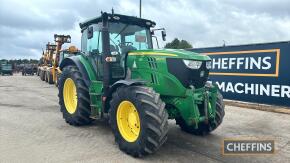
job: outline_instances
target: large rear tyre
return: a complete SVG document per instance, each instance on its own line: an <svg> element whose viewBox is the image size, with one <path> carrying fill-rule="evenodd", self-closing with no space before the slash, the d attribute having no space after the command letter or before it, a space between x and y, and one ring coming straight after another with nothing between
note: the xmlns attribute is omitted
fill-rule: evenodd
<svg viewBox="0 0 290 163"><path fill-rule="evenodd" d="M89 91L83 80L82 76L77 67L73 66L66 66L68 67L64 67L63 72L60 77L59 82L59 99L60 109L63 114L63 117L68 124L76 126L89 124L92 120L90 117L91 111L90 106L90 102Z"/></svg>
<svg viewBox="0 0 290 163"><path fill-rule="evenodd" d="M111 127L115 137L115 140L118 144L120 149L130 155L136 157L140 157L149 154L153 153L167 140L168 124L168 116L167 112L165 108L165 103L161 101L160 96L151 88L146 87L142 86L120 86L113 94L112 99L110 103L109 120Z"/></svg>
<svg viewBox="0 0 290 163"><path fill-rule="evenodd" d="M198 129L195 129L195 126L188 126L182 118L180 118L176 119L176 123L179 125L182 130L188 133L190 133L196 135L206 135L213 131L214 130L222 123L224 115L225 115L224 108L225 106L223 102L223 98L221 94L218 91L216 106L216 116L214 120L209 122L208 124L202 123L199 124Z"/></svg>

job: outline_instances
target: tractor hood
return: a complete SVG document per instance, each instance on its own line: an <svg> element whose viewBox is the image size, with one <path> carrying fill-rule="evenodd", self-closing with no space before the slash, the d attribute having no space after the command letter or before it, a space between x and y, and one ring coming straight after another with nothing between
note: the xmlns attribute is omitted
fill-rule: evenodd
<svg viewBox="0 0 290 163"><path fill-rule="evenodd" d="M146 55L159 56L163 56L167 58L167 57L172 58L178 58L185 59L198 60L205 61L212 60L208 56L197 53L184 50L180 49L158 49L160 50L153 49L155 50L143 50L133 51L129 52L129 55Z"/></svg>

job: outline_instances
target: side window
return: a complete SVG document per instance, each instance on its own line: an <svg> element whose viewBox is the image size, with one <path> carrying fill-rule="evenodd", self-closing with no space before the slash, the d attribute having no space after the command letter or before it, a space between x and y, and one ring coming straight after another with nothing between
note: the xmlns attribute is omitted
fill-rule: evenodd
<svg viewBox="0 0 290 163"><path fill-rule="evenodd" d="M116 52L120 53L120 50L118 45L120 44L121 40L121 36L116 33L110 33L110 50L112 54L112 52Z"/></svg>
<svg viewBox="0 0 290 163"><path fill-rule="evenodd" d="M97 52L102 53L102 38L100 30L100 28L99 24L96 24L90 27L93 27L93 35L89 40L87 37L86 51L88 52L99 51ZM88 31L84 31L84 33L86 32Z"/></svg>
<svg viewBox="0 0 290 163"><path fill-rule="evenodd" d="M82 32L81 43L81 50L85 52L87 51L87 29Z"/></svg>
<svg viewBox="0 0 290 163"><path fill-rule="evenodd" d="M93 63L96 67L97 78L98 80L102 80L103 76L103 66L102 59L101 55L103 51L102 50L102 42L101 25L99 24L94 24L89 27L91 31L90 32L90 37L88 37L87 49L87 52L92 52L95 54L100 54L94 56L95 62Z"/></svg>

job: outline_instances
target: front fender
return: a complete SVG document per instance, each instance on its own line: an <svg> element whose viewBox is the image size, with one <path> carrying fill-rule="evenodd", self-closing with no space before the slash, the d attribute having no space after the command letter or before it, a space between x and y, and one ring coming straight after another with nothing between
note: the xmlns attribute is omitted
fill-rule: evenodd
<svg viewBox="0 0 290 163"><path fill-rule="evenodd" d="M148 82L143 80L137 79L126 79L124 80L120 80L116 82L110 87L110 91L109 91L111 95L116 89L116 88L122 85L130 86L133 85L144 85Z"/></svg>
<svg viewBox="0 0 290 163"><path fill-rule="evenodd" d="M113 92L119 87L124 85L128 86L137 85L146 85L147 81L142 80L138 79L126 79L124 80L120 80L116 82L111 86L109 91L109 95L106 100L105 105L104 113L105 112L107 113L110 107L109 104L112 97Z"/></svg>

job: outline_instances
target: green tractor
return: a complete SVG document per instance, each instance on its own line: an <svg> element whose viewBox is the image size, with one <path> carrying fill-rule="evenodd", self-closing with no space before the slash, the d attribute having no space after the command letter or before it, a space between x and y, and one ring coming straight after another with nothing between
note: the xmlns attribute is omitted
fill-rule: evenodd
<svg viewBox="0 0 290 163"><path fill-rule="evenodd" d="M108 119L118 145L121 150L135 157L139 157L153 153L167 140L168 124L168 119L174 119L183 131L196 135L205 135L217 128L221 123L225 114L222 96L218 91L218 87L207 82L212 60L207 56L183 50L153 50L152 38L156 38L154 31L155 22L140 18L116 14L102 13L100 17L92 19L80 24L82 35L80 54L65 58L60 65L62 72L59 81L59 103L63 117L68 124L77 126L90 124L94 119ZM161 28L163 39L167 33Z"/></svg>

